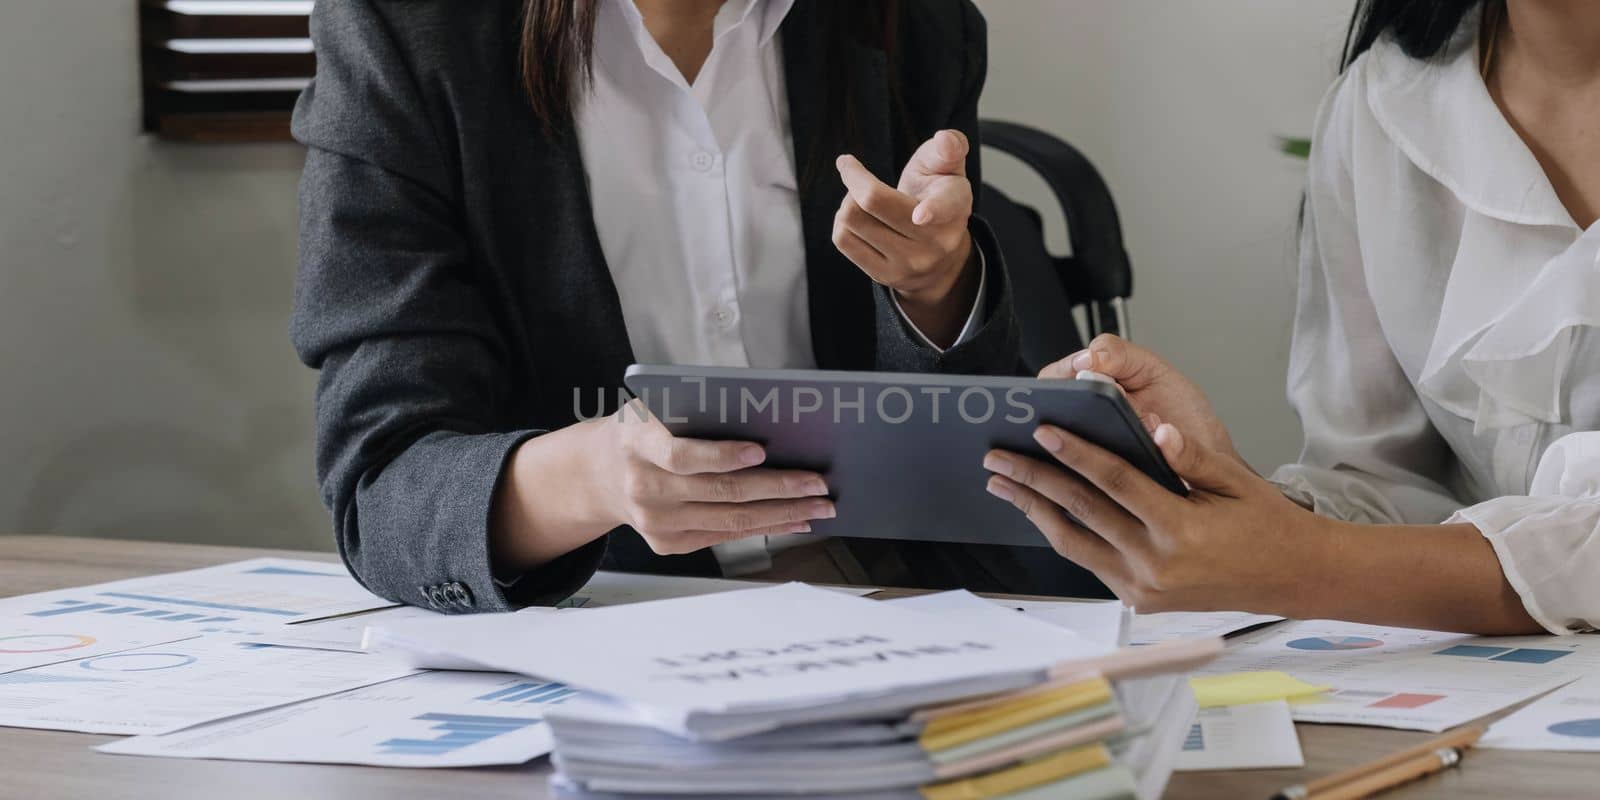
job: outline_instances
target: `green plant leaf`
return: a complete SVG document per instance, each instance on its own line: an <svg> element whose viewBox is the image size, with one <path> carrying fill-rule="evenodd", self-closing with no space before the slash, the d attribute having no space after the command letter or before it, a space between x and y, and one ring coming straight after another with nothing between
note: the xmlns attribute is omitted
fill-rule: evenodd
<svg viewBox="0 0 1600 800"><path fill-rule="evenodd" d="M1279 136L1278 141L1280 153L1301 159L1308 159L1312 142L1309 138L1296 138Z"/></svg>

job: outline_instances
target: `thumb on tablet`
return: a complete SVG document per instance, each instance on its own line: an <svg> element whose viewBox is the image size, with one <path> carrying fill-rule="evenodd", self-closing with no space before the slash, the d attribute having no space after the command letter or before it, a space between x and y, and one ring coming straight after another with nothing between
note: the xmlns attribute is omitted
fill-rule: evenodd
<svg viewBox="0 0 1600 800"><path fill-rule="evenodd" d="M1218 453L1200 442L1187 438L1174 426L1169 423L1162 423L1155 428L1153 439L1171 468L1193 488L1226 494L1244 478L1243 467L1238 461Z"/></svg>

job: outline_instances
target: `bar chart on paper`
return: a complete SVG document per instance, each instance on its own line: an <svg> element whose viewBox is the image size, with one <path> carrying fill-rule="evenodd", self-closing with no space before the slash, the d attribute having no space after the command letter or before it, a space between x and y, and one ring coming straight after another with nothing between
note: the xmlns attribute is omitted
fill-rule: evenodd
<svg viewBox="0 0 1600 800"><path fill-rule="evenodd" d="M267 628L394 605L364 590L341 566L316 562L266 558L171 574L153 576L0 600L0 611L43 619L73 619L95 617L188 624L200 632L238 634L258 632Z"/></svg>
<svg viewBox="0 0 1600 800"><path fill-rule="evenodd" d="M441 756L543 723L542 719L441 713L425 713L411 719L427 724L431 732L437 732L432 738L391 738L378 743L379 751L385 754L425 757Z"/></svg>
<svg viewBox="0 0 1600 800"><path fill-rule="evenodd" d="M550 751L551 738L542 709L571 697L572 690L559 684L533 682L516 675L475 672L431 672L289 706L223 720L161 736L140 736L101 747L106 752L174 757L359 764L399 767L441 767L521 764Z"/></svg>
<svg viewBox="0 0 1600 800"><path fill-rule="evenodd" d="M578 692L560 683L521 682L478 697L477 700L506 703L529 703L550 705L561 704Z"/></svg>
<svg viewBox="0 0 1600 800"><path fill-rule="evenodd" d="M1198 712L1183 742L1176 765L1178 771L1193 771L1297 767L1305 764L1287 702L1279 701L1203 709Z"/></svg>

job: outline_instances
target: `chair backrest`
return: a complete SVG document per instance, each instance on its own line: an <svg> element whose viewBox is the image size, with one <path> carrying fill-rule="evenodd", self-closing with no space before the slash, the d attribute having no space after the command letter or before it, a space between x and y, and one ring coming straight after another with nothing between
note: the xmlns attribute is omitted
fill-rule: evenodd
<svg viewBox="0 0 1600 800"><path fill-rule="evenodd" d="M1066 218L1071 255L1054 257L1046 249L1042 220L1037 210L1017 202L989 183L980 188L981 213L994 229L1009 270L1023 343L1025 365L1034 370L1081 348L1084 342L1105 331L1127 337L1130 333L1126 302L1132 291L1132 269L1123 244L1119 218L1108 187L1098 171L1076 148L1047 133L1015 123L986 120L979 122L982 144L1017 158L1045 180ZM1083 308L1088 330L1080 329L1072 311Z"/></svg>

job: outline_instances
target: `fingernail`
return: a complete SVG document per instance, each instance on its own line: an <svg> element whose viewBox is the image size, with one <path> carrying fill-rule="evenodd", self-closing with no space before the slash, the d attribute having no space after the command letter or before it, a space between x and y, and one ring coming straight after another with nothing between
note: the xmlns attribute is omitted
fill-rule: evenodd
<svg viewBox="0 0 1600 800"><path fill-rule="evenodd" d="M789 532L795 534L803 534L812 532L812 526L808 523L801 523L792 527Z"/></svg>
<svg viewBox="0 0 1600 800"><path fill-rule="evenodd" d="M806 480L803 491L808 495L815 496L828 495L828 489L824 479L817 477Z"/></svg>
<svg viewBox="0 0 1600 800"><path fill-rule="evenodd" d="M1045 427L1040 427L1034 433L1032 438L1048 451L1053 453L1058 451L1063 447L1064 443L1063 439L1054 431Z"/></svg>
<svg viewBox="0 0 1600 800"><path fill-rule="evenodd" d="M992 472L1009 477L1013 471L1013 466L1009 459L994 453L990 453L985 456L983 463L984 468Z"/></svg>
<svg viewBox="0 0 1600 800"><path fill-rule="evenodd" d="M913 224L920 225L926 224L929 221L930 213L924 208L919 206L913 210L912 218Z"/></svg>
<svg viewBox="0 0 1600 800"><path fill-rule="evenodd" d="M1182 442L1176 429L1170 425L1164 424L1158 426L1153 435L1154 440L1160 447L1173 449L1174 454L1182 452Z"/></svg>
<svg viewBox="0 0 1600 800"><path fill-rule="evenodd" d="M1092 370L1094 361L1094 357L1091 351L1085 350L1073 357L1072 365L1075 370Z"/></svg>
<svg viewBox="0 0 1600 800"><path fill-rule="evenodd" d="M744 465L753 466L761 464L765 459L763 448L752 445L741 448L739 452L739 459Z"/></svg>
<svg viewBox="0 0 1600 800"><path fill-rule="evenodd" d="M1015 496L1010 487L1004 484L998 478L991 478L987 483L986 490L992 495L1008 502L1014 502Z"/></svg>
<svg viewBox="0 0 1600 800"><path fill-rule="evenodd" d="M832 502L820 502L812 506L811 518L816 519L831 519L837 516L836 508Z"/></svg>

